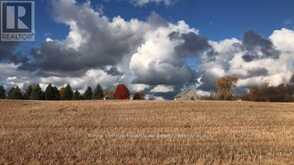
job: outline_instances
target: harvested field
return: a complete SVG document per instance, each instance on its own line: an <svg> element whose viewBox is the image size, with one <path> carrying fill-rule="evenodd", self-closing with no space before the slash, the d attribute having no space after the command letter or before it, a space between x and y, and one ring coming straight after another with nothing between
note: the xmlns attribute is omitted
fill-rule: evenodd
<svg viewBox="0 0 294 165"><path fill-rule="evenodd" d="M294 164L294 104L278 103L226 102L134 102L108 101L58 102L14 101L0 101L0 164L113 164L224 164Z"/></svg>

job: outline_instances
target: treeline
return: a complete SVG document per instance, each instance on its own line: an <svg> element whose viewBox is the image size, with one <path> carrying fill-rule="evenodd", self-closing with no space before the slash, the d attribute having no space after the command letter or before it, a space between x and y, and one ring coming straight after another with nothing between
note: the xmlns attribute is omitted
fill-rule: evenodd
<svg viewBox="0 0 294 165"><path fill-rule="evenodd" d="M290 102L294 101L294 75L289 84L282 84L278 86L274 87L275 86L270 86L267 84L256 86L249 87L249 92L242 96L234 96L233 93L233 89L238 80L238 78L233 76L226 76L216 81L217 91L209 98L219 100L236 100L238 99L250 101L275 102Z"/></svg>
<svg viewBox="0 0 294 165"><path fill-rule="evenodd" d="M243 97L243 100L253 101L266 102L293 102L294 100L294 85L287 84L283 84L276 87L272 87L267 85L251 87L248 94Z"/></svg>
<svg viewBox="0 0 294 165"><path fill-rule="evenodd" d="M93 90L91 86L87 88L84 93L80 93L79 90L73 90L71 86L68 84L64 87L59 89L51 84L48 85L44 91L42 89L39 84L33 84L35 85L30 85L23 91L17 86L11 88L7 91L3 86L0 86L0 99L12 99L35 100L99 100L108 99L106 100L113 99L130 99L131 95L128 89L125 85L121 84L117 86L115 91L104 91L101 85L99 83ZM146 97L143 92L137 92L131 97L135 100L142 100Z"/></svg>

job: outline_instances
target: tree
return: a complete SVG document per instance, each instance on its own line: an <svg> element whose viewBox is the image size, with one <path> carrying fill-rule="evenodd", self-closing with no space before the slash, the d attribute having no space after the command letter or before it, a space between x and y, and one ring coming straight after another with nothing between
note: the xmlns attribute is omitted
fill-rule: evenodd
<svg viewBox="0 0 294 165"><path fill-rule="evenodd" d="M64 100L65 90L65 88L63 86L61 89L60 87L59 93L60 99L63 100Z"/></svg>
<svg viewBox="0 0 294 165"><path fill-rule="evenodd" d="M290 79L289 82L289 86L294 86L294 74L293 74Z"/></svg>
<svg viewBox="0 0 294 165"><path fill-rule="evenodd" d="M217 98L223 100L229 100L233 99L233 94L232 89L237 82L238 80L238 78L233 76L228 76L218 79L216 83L217 87Z"/></svg>
<svg viewBox="0 0 294 165"><path fill-rule="evenodd" d="M73 91L70 85L69 84L65 87L64 92L64 94L63 99L66 100L72 100L73 98Z"/></svg>
<svg viewBox="0 0 294 165"><path fill-rule="evenodd" d="M25 99L29 100L31 96L33 85L29 85L26 89L24 95L24 99Z"/></svg>
<svg viewBox="0 0 294 165"><path fill-rule="evenodd" d="M73 100L80 100L81 99L81 95L79 91L77 89L74 93Z"/></svg>
<svg viewBox="0 0 294 165"><path fill-rule="evenodd" d="M54 100L60 100L60 93L57 87L53 87L53 90Z"/></svg>
<svg viewBox="0 0 294 165"><path fill-rule="evenodd" d="M133 100L144 100L145 99L145 95L144 92L136 92L133 97Z"/></svg>
<svg viewBox="0 0 294 165"><path fill-rule="evenodd" d="M285 102L294 101L293 95L294 87L290 84L282 84L278 86L274 87L275 86L270 86L266 84L263 85L250 87L249 93L244 98L245 100L256 101L270 101L277 102L277 101L281 102Z"/></svg>
<svg viewBox="0 0 294 165"><path fill-rule="evenodd" d="M23 99L23 95L19 87L17 86L12 88L11 88L8 93L8 98L11 99Z"/></svg>
<svg viewBox="0 0 294 165"><path fill-rule="evenodd" d="M32 86L32 91L30 97L31 100L43 100L44 98L44 94L40 86L38 85L40 84L36 84Z"/></svg>
<svg viewBox="0 0 294 165"><path fill-rule="evenodd" d="M59 100L60 96L59 97L59 92L57 88L52 86L52 84L49 84L46 89L45 92L45 100Z"/></svg>
<svg viewBox="0 0 294 165"><path fill-rule="evenodd" d="M6 92L4 87L2 86L0 86L0 99L5 99L6 97Z"/></svg>
<svg viewBox="0 0 294 165"><path fill-rule="evenodd" d="M90 100L93 98L93 94L92 89L91 87L88 87L83 96L85 98L83 99Z"/></svg>
<svg viewBox="0 0 294 165"><path fill-rule="evenodd" d="M130 95L130 93L128 89L124 84L119 84L121 85L118 85L115 91L114 96L115 99L124 100L129 99Z"/></svg>
<svg viewBox="0 0 294 165"><path fill-rule="evenodd" d="M102 87L101 88L100 84L98 84L95 89L94 94L94 99L101 100L104 98L104 93Z"/></svg>

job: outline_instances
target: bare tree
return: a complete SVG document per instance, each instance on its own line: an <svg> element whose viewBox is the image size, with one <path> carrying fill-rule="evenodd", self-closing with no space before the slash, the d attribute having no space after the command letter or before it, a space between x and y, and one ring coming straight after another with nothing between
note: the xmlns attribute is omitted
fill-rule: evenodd
<svg viewBox="0 0 294 165"><path fill-rule="evenodd" d="M218 99L225 100L229 100L233 99L233 94L232 90L236 83L237 83L238 79L237 77L231 76L225 76L225 77L218 79L216 83L217 89L216 96Z"/></svg>

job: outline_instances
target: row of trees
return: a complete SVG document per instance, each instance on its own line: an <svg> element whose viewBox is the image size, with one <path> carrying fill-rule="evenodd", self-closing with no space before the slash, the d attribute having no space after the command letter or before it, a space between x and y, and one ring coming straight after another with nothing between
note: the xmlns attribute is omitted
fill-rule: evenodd
<svg viewBox="0 0 294 165"><path fill-rule="evenodd" d="M130 93L128 89L125 85L121 84L116 87L115 91L104 91L99 83L94 90L90 87L87 88L85 92L81 94L78 90L74 91L70 85L66 85L65 87L59 89L51 84L49 84L43 92L39 84L35 84L27 87L24 92L17 86L12 88L7 92L3 86L0 86L0 99L16 99L39 100L89 100L96 99L94 100L111 99L130 99ZM216 92L210 97L204 98L202 99L225 100L230 100L239 99L251 101L294 101L294 84L284 84L276 87L272 87L267 85L257 86L251 87L249 91L246 95L242 96L234 96L233 89L239 78L232 76L227 76L222 78L221 78L216 81ZM146 98L143 92L138 92L133 95L133 100L142 100ZM294 77L293 80L294 83Z"/></svg>
<svg viewBox="0 0 294 165"><path fill-rule="evenodd" d="M75 90L75 92L69 84L64 87L59 89L51 84L49 84L43 92L39 84L35 84L27 87L23 93L20 88L18 86L11 88L7 93L3 86L0 86L0 99L15 99L38 100L89 100L96 99L94 100L111 99L129 99L130 97L130 93L128 89L125 85L122 84L117 86L115 92L109 91L105 91L104 93L103 89L100 84L97 84L96 88L94 90L90 87L87 88L85 92L81 94L78 90ZM144 99L145 96L144 96L143 92L139 92L134 94L134 98L135 100L139 100Z"/></svg>
<svg viewBox="0 0 294 165"><path fill-rule="evenodd" d="M243 97L243 100L254 101L258 101L277 102L290 102L294 101L294 86L289 84L284 84L274 87L266 85L251 87L249 93Z"/></svg>
<svg viewBox="0 0 294 165"><path fill-rule="evenodd" d="M22 92L20 88L18 86L14 87L13 87L7 92L7 96L5 90L3 86L0 86L0 98L3 99L5 98L10 99L17 99L38 100L70 100L91 99L103 99L103 91L100 85L98 84L94 92L93 92L91 87L88 87L88 88L83 95L77 90L73 91L71 86L70 85L66 85L66 87L58 89L59 88L55 87L51 84L49 84L43 92L39 84L33 84L35 85L30 85L26 88L24 92Z"/></svg>

